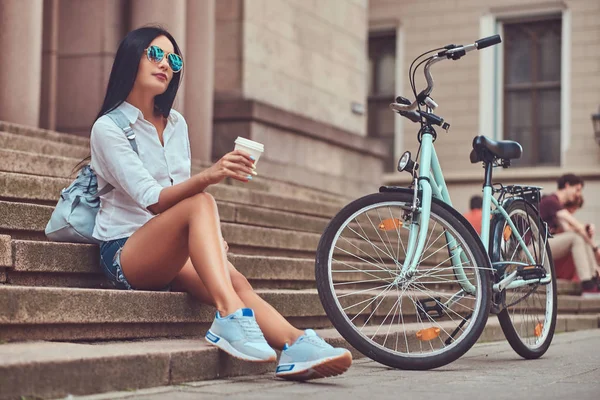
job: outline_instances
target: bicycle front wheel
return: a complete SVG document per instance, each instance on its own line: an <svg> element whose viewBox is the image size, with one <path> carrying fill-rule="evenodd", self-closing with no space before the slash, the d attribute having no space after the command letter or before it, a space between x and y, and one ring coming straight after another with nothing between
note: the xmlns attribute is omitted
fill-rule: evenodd
<svg viewBox="0 0 600 400"><path fill-rule="evenodd" d="M500 260L492 260L508 262L502 278L512 273L518 264L529 264L530 262L522 246L525 245L537 264L545 270L545 274L552 279L548 284L535 283L511 289L506 289L501 295L506 307L497 315L505 336L513 349L522 357L528 359L540 358L549 348L554 334L557 314L557 291L554 265L544 227L539 225L539 217L533 206L522 200L515 200L506 209L508 216L523 239L522 244L518 239L506 221L502 219L501 229L496 229L493 243L497 249L494 253L500 255ZM512 266L509 262L516 262ZM523 279L519 278L516 282Z"/></svg>
<svg viewBox="0 0 600 400"><path fill-rule="evenodd" d="M433 199L430 221L424 251L419 260L416 271L411 276L403 276L401 272L405 260L410 232L416 227L406 220L411 214L412 194L407 192L371 194L350 203L333 218L325 230L318 246L316 264L316 280L320 299L331 322L344 338L360 352L376 361L395 368L421 370L439 367L454 361L468 351L480 336L488 317L491 299L490 263L482 244L472 228L466 225L462 217L445 204ZM453 266L451 253L455 255Z"/></svg>

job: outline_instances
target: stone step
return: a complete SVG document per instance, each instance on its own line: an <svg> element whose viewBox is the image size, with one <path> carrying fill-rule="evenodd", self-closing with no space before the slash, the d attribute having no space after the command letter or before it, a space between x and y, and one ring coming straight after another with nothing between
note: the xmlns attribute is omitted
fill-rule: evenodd
<svg viewBox="0 0 600 400"><path fill-rule="evenodd" d="M214 309L199 302L186 293L146 291L134 291L58 288L20 287L9 285L0 285L0 340L95 340L158 337L195 337L204 333L214 318ZM322 328L331 326L322 308L316 290L257 290L258 294L273 306L293 324L302 328Z"/></svg>
<svg viewBox="0 0 600 400"><path fill-rule="evenodd" d="M114 342L68 343L47 342L13 343L0 345L0 385L3 389L1 397L9 399L25 396L48 398L57 398L72 395L82 395L178 384L234 376L253 375L275 371L275 363L258 364L240 361L228 356L209 345L202 339L159 339L154 340ZM599 316L559 315L556 333L598 328ZM347 348L353 353L354 360L365 357L351 347L335 329L322 329L317 333L333 346ZM490 318L477 343L505 340L496 318ZM380 332L374 337L381 342L387 333ZM409 326L407 330L413 333L418 327Z"/></svg>
<svg viewBox="0 0 600 400"><path fill-rule="evenodd" d="M316 233L294 231L222 222L221 227L224 239L228 242L230 249L233 253L262 255L303 256L313 258L321 235ZM57 257L59 253L65 249L75 249L77 256L88 254L85 259L97 256L98 247L93 245L62 243L39 241L46 246L44 257ZM76 262L77 258L72 258L68 260Z"/></svg>
<svg viewBox="0 0 600 400"><path fill-rule="evenodd" d="M76 174L75 167L81 162L82 158L76 158L36 153L2 148L0 152L0 171L18 173L29 175L46 176L72 179ZM280 194L285 193L286 196L315 202L339 204L341 200L349 203L352 199L299 185L270 178L261 173L260 178L252 182L252 190L259 190L274 194ZM199 173L211 165L193 159L192 166L192 174ZM246 189L246 184L232 179L226 179L223 184Z"/></svg>
<svg viewBox="0 0 600 400"><path fill-rule="evenodd" d="M0 121L0 148L7 153L14 151L27 152L31 155L16 165L5 167L0 162L0 171L17 172L28 174L33 174L32 169L38 171L43 168L43 161L39 159L40 155L63 157L72 157L69 162L61 162L68 165L68 169L62 166L56 167L55 159L49 164L49 168L37 174L45 176L53 176L64 177L69 176L73 167L89 154L89 142L88 138ZM337 193L328 193L321 190L276 178L265 172L263 167L260 182L254 182L255 189L263 190L273 193L286 193L290 196L312 201L337 203L344 196ZM192 173L196 173L211 165L209 163L192 159ZM238 181L231 180L226 184L241 185ZM273 169L271 165L266 165L267 170ZM349 198L343 200L348 203Z"/></svg>
<svg viewBox="0 0 600 400"><path fill-rule="evenodd" d="M43 152L36 152L37 149L46 147L50 144L57 144L54 142L43 141L35 146L17 146L11 145L11 147L23 147L22 151L9 148L0 148L0 171L19 173L28 175L47 176L72 179L76 176L77 170L75 169L83 159L82 157L65 156L61 154L54 154L50 151ZM205 169L208 165L193 159L192 166L192 173L198 173ZM76 146L72 152L77 152L81 151L80 146ZM70 146L62 144L58 143L62 146ZM29 140L37 140L35 139L26 139Z"/></svg>
<svg viewBox="0 0 600 400"><path fill-rule="evenodd" d="M14 133L0 132L0 148L20 151L51 156L57 156L68 157L81 160L90 155L89 145L85 146L54 141L54 140L41 139Z"/></svg>
<svg viewBox="0 0 600 400"><path fill-rule="evenodd" d="M255 205L259 207L308 215L330 218L341 209L344 203L321 203L288 197L277 194L273 194L258 190L253 190L250 182L247 189L220 184L212 186L207 189L217 200L239 204ZM63 178L35 176L9 172L0 172L0 199L16 201L39 203L50 205L55 205L62 189L70 184L72 180Z"/></svg>
<svg viewBox="0 0 600 400"><path fill-rule="evenodd" d="M557 279L557 293L559 294L572 295L577 296L581 295L582 288L580 283L562 279Z"/></svg>
<svg viewBox="0 0 600 400"><path fill-rule="evenodd" d="M98 251L95 246L74 244L16 240L10 241L10 237L4 236L4 241L0 240L7 249L3 252L5 260L0 263L0 267L4 266L4 279L0 278L0 282L23 286L47 286L93 288L105 288L109 287L98 266ZM292 289L315 288L314 278L315 258L295 258L260 255L251 255L237 254L230 252L227 258L243 275L247 277L255 288ZM581 286L577 283L559 279L557 283L558 294L578 296L581 292ZM354 274L346 274L339 277L338 281L356 281L361 279L361 271ZM369 267L356 263L351 263L358 268Z"/></svg>
<svg viewBox="0 0 600 400"><path fill-rule="evenodd" d="M195 336L211 322L214 314L213 308L199 303L186 293L146 291L25 287L9 285L0 285L0 340L78 340L117 339L168 336ZM330 323L322 308L316 289L296 290L282 290L263 289L256 292L293 323L301 327L328 328ZM386 295L376 304L372 303L373 293L348 292L348 296L339 299L345 307L351 306L363 321L367 317L373 324L387 316L397 303L397 297L393 294ZM600 299L584 299L573 296L559 296L559 314L578 314L595 315L600 313ZM414 310L407 301L402 307L406 307L403 313L407 322Z"/></svg>
<svg viewBox="0 0 600 400"><path fill-rule="evenodd" d="M220 201L218 205L221 221L247 225L267 227L303 232L322 233L330 219L305 215L247 205L228 203ZM55 207L28 203L0 201L0 233L4 232L8 234L12 231L22 231L43 237L45 227Z"/></svg>
<svg viewBox="0 0 600 400"><path fill-rule="evenodd" d="M11 250L14 254L12 268L5 268L5 282L12 285L27 286L42 286L96 288L110 288L98 265L98 250L92 246L31 241L14 241ZM247 278L255 288L307 289L315 287L314 278L315 258L295 258L234 254L230 252L228 256L229 261Z"/></svg>
<svg viewBox="0 0 600 400"><path fill-rule="evenodd" d="M17 134L23 137L27 137L35 139L46 140L60 143L88 147L89 149L89 139L79 136L71 134L57 132L30 126L0 120L0 132L4 132L13 134Z"/></svg>
<svg viewBox="0 0 600 400"><path fill-rule="evenodd" d="M98 264L99 257L97 245L49 242L44 240L26 240L12 239L12 244L6 245L11 253L5 274L9 283L30 286L55 286L102 287ZM244 273L256 270L256 279L260 279L259 272L266 265L259 261L263 257L271 268L284 268L280 264L309 265L314 272L315 251L321 234L253 226L223 222L221 226L223 235L230 247L229 260ZM279 275L280 281L274 277L266 277L264 281L272 283L277 287L285 286L285 281L289 281L289 288L306 288L305 273L299 273L299 281L295 281L294 269L284 270ZM365 255L374 250L364 242L348 242L340 243L339 248L346 251L361 248ZM338 274L336 281L364 280L362 273L358 271L352 274ZM374 269L365 263L349 262L348 268ZM439 263L445 259L441 252L429 258L428 262ZM11 240L9 236L3 234L4 240ZM250 265L257 262L256 268ZM22 226L28 222L23 220Z"/></svg>
<svg viewBox="0 0 600 400"><path fill-rule="evenodd" d="M0 149L0 171L26 174L30 175L56 177L67 178L73 175L74 169L81 159L70 158L66 157L45 155L43 154L34 154L29 152L3 149Z"/></svg>
<svg viewBox="0 0 600 400"><path fill-rule="evenodd" d="M12 285L25 286L96 288L110 288L98 264L98 250L96 246L35 241L14 240L7 250L10 254L5 262L8 266L4 267L4 278L2 282ZM285 289L307 289L315 287L314 269L315 263L314 257L306 258L269 256L264 254L254 255L235 254L230 251L228 255L229 260L251 283L256 288ZM336 282L353 282L365 280L364 272L344 274L336 278ZM345 289L372 289L372 283L346 285ZM367 264L351 263L352 267L362 269L373 269Z"/></svg>

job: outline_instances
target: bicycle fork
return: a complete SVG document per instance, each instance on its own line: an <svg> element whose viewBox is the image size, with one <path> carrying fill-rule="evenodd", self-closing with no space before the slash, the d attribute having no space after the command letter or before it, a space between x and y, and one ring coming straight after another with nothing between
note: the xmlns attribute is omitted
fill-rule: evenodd
<svg viewBox="0 0 600 400"><path fill-rule="evenodd" d="M413 218L411 222L405 261L396 280L400 282L413 276L421 259L427 239L431 209L433 190L432 184L436 185L434 190L438 195L440 191L434 178L432 183L431 175L433 146L433 135L425 132L422 137L422 150L419 177L413 181L415 191L411 210ZM462 267L468 261L462 249L457 243L456 239L446 230L444 234L447 242L453 271L461 287L465 293L474 294L476 289L468 279ZM436 156L434 156L433 164L434 172L440 169ZM419 202L417 189L421 191L421 197Z"/></svg>

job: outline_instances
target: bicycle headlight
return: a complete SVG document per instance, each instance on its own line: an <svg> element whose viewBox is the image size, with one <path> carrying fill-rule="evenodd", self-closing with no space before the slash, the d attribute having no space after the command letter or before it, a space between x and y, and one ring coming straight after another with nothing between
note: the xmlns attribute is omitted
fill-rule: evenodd
<svg viewBox="0 0 600 400"><path fill-rule="evenodd" d="M399 172L405 171L408 166L409 166L411 159L411 155L410 151L405 151L407 152L404 152L400 159L398 163L398 167L397 168Z"/></svg>

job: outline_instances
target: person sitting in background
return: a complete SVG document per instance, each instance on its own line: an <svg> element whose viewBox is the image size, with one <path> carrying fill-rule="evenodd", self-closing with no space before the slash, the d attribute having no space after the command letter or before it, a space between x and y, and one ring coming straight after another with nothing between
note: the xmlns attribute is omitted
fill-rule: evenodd
<svg viewBox="0 0 600 400"><path fill-rule="evenodd" d="M564 279L579 282L580 280L577 274L572 256L568 254L568 256L555 260L556 277L559 279ZM575 200L576 201L566 203L565 208L572 216L577 211L583 207L584 201L582 196ZM586 224L586 232L593 238L595 234L595 228L593 224ZM566 231L560 226L556 233L561 233Z"/></svg>
<svg viewBox="0 0 600 400"><path fill-rule="evenodd" d="M588 227L576 219L567 209L568 204L572 210L576 209L584 184L581 178L572 174L567 174L560 177L557 182L558 189L555 193L543 197L540 203L540 216L548 225L550 231L554 236L548 240L554 260L560 263L568 256L572 256L574 266L582 286L582 294L587 297L600 297L600 290L598 278L600 250L594 241L594 230L592 225Z"/></svg>
<svg viewBox="0 0 600 400"><path fill-rule="evenodd" d="M469 221L479 235L481 234L482 216L482 200L483 202L482 196L475 195L470 198L470 211L465 214L465 218Z"/></svg>
<svg viewBox="0 0 600 400"><path fill-rule="evenodd" d="M575 212L583 207L584 201L583 196L580 196L575 200L571 202L567 202L564 207L569 213L574 214ZM587 230L587 226L586 224L586 228Z"/></svg>

